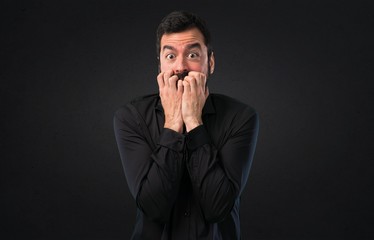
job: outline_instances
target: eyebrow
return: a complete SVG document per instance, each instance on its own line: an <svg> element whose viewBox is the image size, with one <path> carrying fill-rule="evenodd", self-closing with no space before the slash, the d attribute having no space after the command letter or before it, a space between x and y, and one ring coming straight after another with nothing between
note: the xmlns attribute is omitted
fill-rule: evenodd
<svg viewBox="0 0 374 240"><path fill-rule="evenodd" d="M201 50L201 44L199 43L194 43L187 45L187 47L185 48L190 49L197 48ZM175 50L175 48L173 46L169 45L164 45L162 49L163 50L167 49L170 50Z"/></svg>

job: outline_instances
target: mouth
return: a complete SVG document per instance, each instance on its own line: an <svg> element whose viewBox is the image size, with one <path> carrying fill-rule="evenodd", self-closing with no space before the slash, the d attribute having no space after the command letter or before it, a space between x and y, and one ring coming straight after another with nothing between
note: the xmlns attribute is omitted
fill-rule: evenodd
<svg viewBox="0 0 374 240"><path fill-rule="evenodd" d="M184 71L180 73L175 74L179 77L177 78L183 80L185 76L189 75L188 74L188 71Z"/></svg>

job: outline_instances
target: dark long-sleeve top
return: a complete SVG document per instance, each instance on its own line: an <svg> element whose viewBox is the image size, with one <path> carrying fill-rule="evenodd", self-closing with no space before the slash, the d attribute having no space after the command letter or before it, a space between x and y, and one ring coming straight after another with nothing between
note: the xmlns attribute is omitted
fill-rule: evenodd
<svg viewBox="0 0 374 240"><path fill-rule="evenodd" d="M205 103L202 116L203 124L187 133L181 134L170 129L164 128L164 114L160 99L158 94L147 95L135 99L119 108L114 115L114 130L119 152L129 189L137 205L137 214L132 239L175 239L179 240L190 239L224 239L233 240L241 238L239 213L240 207L240 196L246 184L254 155L257 140L259 125L258 115L254 108L235 99L224 95L211 93Z"/></svg>

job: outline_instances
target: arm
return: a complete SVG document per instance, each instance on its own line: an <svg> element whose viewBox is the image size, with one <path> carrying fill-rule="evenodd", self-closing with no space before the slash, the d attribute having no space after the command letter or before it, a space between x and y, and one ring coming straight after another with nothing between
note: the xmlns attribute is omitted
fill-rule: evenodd
<svg viewBox="0 0 374 240"><path fill-rule="evenodd" d="M209 94L209 90L206 86L206 76L201 73L191 71L187 77L185 77L183 83L184 89L182 101L182 116L188 133L186 143L188 155L187 166L190 176L195 197L200 204L200 208L206 220L212 222L218 222L222 220L230 213L235 202L240 195L246 183L248 176L257 140L258 130L258 116L252 109L246 108L238 109L236 114L230 122L235 123L228 126L219 126L227 128L224 133L225 141L224 145L220 147L219 152L213 144L202 120L202 110L207 98ZM220 129L214 129L211 131L220 131Z"/></svg>
<svg viewBox="0 0 374 240"><path fill-rule="evenodd" d="M187 164L189 171L194 191L195 196L200 204L200 206L206 220L212 222L218 222L224 219L230 212L235 202L240 195L246 183L254 154L258 132L258 117L256 113L243 112L237 120L238 126L232 126L230 135L225 143L218 152L216 148L211 142L209 134L203 125L192 130L188 135L186 140L189 157Z"/></svg>
<svg viewBox="0 0 374 240"><path fill-rule="evenodd" d="M124 169L127 182L131 193L135 200L137 205L142 211L147 218L160 222L167 222L170 212L170 207L175 201L184 163L183 156L184 136L174 131L165 128L161 134L159 139L155 140L157 144L154 150L148 143L144 131L141 130L139 120L127 106L117 111L114 117L114 128L117 144Z"/></svg>

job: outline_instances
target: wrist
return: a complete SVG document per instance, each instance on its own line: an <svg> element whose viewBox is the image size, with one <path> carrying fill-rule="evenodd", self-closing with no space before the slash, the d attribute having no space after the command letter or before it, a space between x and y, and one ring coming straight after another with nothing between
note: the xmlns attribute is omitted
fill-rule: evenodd
<svg viewBox="0 0 374 240"><path fill-rule="evenodd" d="M183 133L183 123L175 123L165 122L164 127L165 128L167 128L179 133Z"/></svg>
<svg viewBox="0 0 374 240"><path fill-rule="evenodd" d="M193 119L193 120L186 121L185 123L186 127L186 131L188 132L199 126L203 124L202 120L197 119Z"/></svg>

